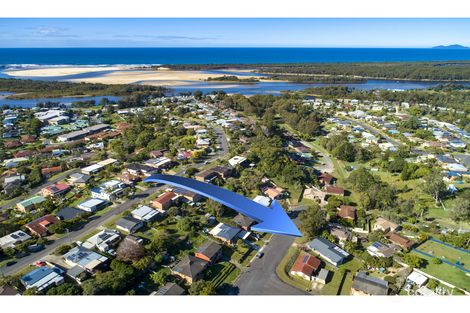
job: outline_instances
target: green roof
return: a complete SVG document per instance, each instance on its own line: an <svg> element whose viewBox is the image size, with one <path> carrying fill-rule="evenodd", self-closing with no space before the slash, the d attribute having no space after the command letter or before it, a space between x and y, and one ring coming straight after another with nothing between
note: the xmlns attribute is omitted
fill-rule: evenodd
<svg viewBox="0 0 470 313"><path fill-rule="evenodd" d="M18 203L20 205L24 207L27 207L33 205L38 204L46 200L43 196L33 196L33 197L26 199Z"/></svg>

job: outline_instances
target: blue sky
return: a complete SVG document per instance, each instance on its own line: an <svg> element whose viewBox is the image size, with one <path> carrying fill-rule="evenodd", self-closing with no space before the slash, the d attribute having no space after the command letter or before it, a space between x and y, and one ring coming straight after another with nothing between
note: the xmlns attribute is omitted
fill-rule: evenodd
<svg viewBox="0 0 470 313"><path fill-rule="evenodd" d="M92 19L12 19L0 19L0 47L419 47L429 47L437 45L458 44L470 46L470 19L332 19L328 18L302 19L281 18L277 19L212 19L208 18L186 19L161 18L155 19L118 19L114 18Z"/></svg>

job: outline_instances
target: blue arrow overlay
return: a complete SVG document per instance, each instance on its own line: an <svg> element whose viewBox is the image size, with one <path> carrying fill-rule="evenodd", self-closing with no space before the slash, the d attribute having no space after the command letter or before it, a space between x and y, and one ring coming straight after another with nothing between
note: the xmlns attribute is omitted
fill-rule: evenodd
<svg viewBox="0 0 470 313"><path fill-rule="evenodd" d="M179 176L158 174L148 177L143 181L147 182L162 183L185 189L199 194L216 201L238 212L255 220L259 223L250 228L255 231L292 236L301 237L302 235L296 226L286 213L280 204L274 199L270 207L266 207L243 196L223 188L208 183L202 182L192 179Z"/></svg>

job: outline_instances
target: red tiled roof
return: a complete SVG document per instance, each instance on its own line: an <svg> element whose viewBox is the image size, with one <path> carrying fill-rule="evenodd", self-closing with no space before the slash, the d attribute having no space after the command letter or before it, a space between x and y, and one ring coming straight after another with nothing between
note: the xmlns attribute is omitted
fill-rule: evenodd
<svg viewBox="0 0 470 313"><path fill-rule="evenodd" d="M308 276L312 276L313 273L320 267L321 263L321 261L317 258L316 257L306 253L300 253L294 265L291 270L292 271L296 272L300 272Z"/></svg>
<svg viewBox="0 0 470 313"><path fill-rule="evenodd" d="M18 158L20 157L24 157L31 156L35 154L35 151L31 150L23 150L16 152L14 155L14 157Z"/></svg>
<svg viewBox="0 0 470 313"><path fill-rule="evenodd" d="M161 195L153 201L162 204L164 204L168 202L177 195L173 192L167 192Z"/></svg>
<svg viewBox="0 0 470 313"><path fill-rule="evenodd" d="M55 216L50 214L45 216L44 216L33 221L25 225L26 229L27 228L33 233L37 234L41 236L45 234L47 231L47 227L51 225L55 224L59 222L59 219Z"/></svg>

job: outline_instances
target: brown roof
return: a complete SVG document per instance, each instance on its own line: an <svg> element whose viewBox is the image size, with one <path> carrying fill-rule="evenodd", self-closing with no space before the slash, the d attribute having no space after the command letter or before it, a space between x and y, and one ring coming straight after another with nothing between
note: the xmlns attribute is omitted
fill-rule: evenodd
<svg viewBox="0 0 470 313"><path fill-rule="evenodd" d="M166 203L170 201L176 196L178 196L173 192L166 192L154 200L154 202L158 202L158 203L162 204Z"/></svg>
<svg viewBox="0 0 470 313"><path fill-rule="evenodd" d="M44 175L50 174L52 173L61 172L62 170L61 166L54 166L56 167L43 168L41 169L41 173Z"/></svg>
<svg viewBox="0 0 470 313"><path fill-rule="evenodd" d="M36 140L34 136L28 135L25 135L21 136L21 142L26 143L34 143Z"/></svg>
<svg viewBox="0 0 470 313"><path fill-rule="evenodd" d="M397 233L393 232L388 235L389 240L398 245L404 248L409 249L414 245L414 242L407 238Z"/></svg>
<svg viewBox="0 0 470 313"><path fill-rule="evenodd" d="M325 173L321 173L319 177L319 180L327 184L331 184L333 182L334 178L331 174L324 172Z"/></svg>
<svg viewBox="0 0 470 313"><path fill-rule="evenodd" d="M273 199L277 197L283 193L285 189L278 187L275 188L269 187L264 192L266 195Z"/></svg>
<svg viewBox="0 0 470 313"><path fill-rule="evenodd" d="M16 140L12 140L14 141L8 141L4 142L4 147L7 148L13 148L18 147L22 145L22 143Z"/></svg>
<svg viewBox="0 0 470 313"><path fill-rule="evenodd" d="M29 229L31 232L40 236L45 235L49 226L58 223L60 220L55 216L50 214L45 216L44 216L33 221L27 224L26 225L25 227Z"/></svg>
<svg viewBox="0 0 470 313"><path fill-rule="evenodd" d="M344 189L340 187L336 186L326 186L325 191L329 194L334 194L343 195L344 193Z"/></svg>
<svg viewBox="0 0 470 313"><path fill-rule="evenodd" d="M14 155L15 158L24 157L28 157L33 155L36 154L36 151L32 150L23 150L16 152Z"/></svg>
<svg viewBox="0 0 470 313"><path fill-rule="evenodd" d="M354 220L356 217L356 208L353 206L345 205L341 205L339 209L338 216L345 219L350 219Z"/></svg>
<svg viewBox="0 0 470 313"><path fill-rule="evenodd" d="M301 252L303 253L300 253L294 265L291 270L292 271L296 272L300 272L308 276L312 276L313 273L320 267L321 263L321 261L317 258L316 257L306 253Z"/></svg>

